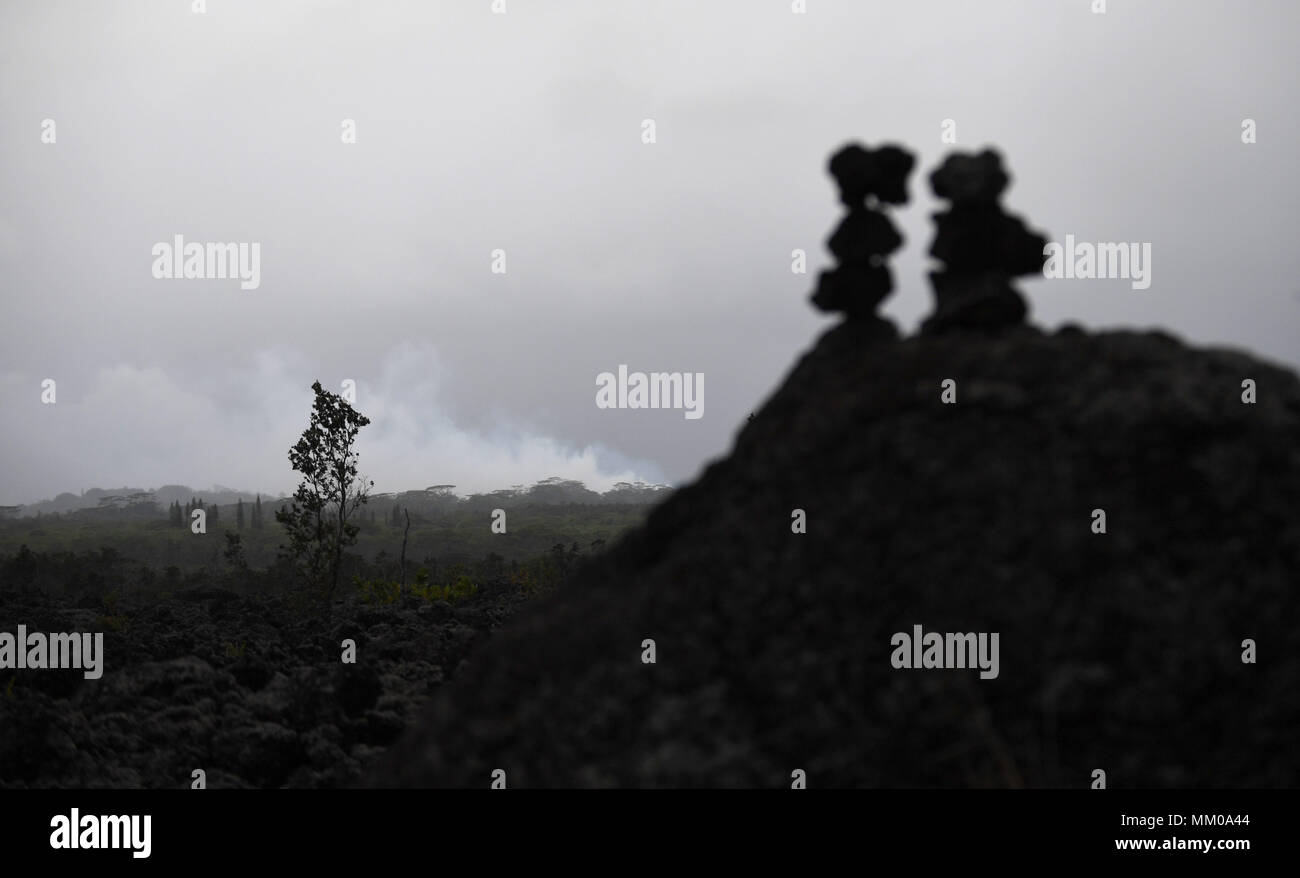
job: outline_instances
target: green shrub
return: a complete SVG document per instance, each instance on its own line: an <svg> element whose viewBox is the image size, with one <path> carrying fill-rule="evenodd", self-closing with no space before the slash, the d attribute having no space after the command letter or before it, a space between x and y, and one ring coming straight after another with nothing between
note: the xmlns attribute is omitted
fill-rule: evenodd
<svg viewBox="0 0 1300 878"><path fill-rule="evenodd" d="M429 571L425 568L421 568L417 571L414 584L408 587L408 592L426 602L443 601L454 603L465 600L477 594L480 589L467 574L461 574L448 584L429 583ZM362 602L369 604L392 604L401 597L402 589L400 582L381 580L364 580L359 576L353 576L353 582L357 587Z"/></svg>
<svg viewBox="0 0 1300 878"><path fill-rule="evenodd" d="M359 576L353 576L353 582L358 588L362 602L368 604L381 604L388 605L397 601L401 594L401 584L395 581L375 580L364 580Z"/></svg>
<svg viewBox="0 0 1300 878"><path fill-rule="evenodd" d="M427 601L443 601L454 603L470 598L478 593L478 586L466 575L462 574L452 583L444 585L422 583L412 587L412 593Z"/></svg>

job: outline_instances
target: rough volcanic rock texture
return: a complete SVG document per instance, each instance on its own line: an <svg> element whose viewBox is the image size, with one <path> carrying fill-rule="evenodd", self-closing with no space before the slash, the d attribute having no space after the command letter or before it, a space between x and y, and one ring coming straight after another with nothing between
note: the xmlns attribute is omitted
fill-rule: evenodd
<svg viewBox="0 0 1300 878"><path fill-rule="evenodd" d="M85 681L80 670L0 671L0 789L50 787L189 788L195 768L204 770L209 789L252 787L334 787L357 783L364 769L416 718L428 697L517 604L512 596L485 590L461 607L413 600L375 607L341 602L332 621L305 615L281 595L241 596L216 588L184 591L167 601L147 596L123 598L117 608L126 625L108 629L104 641L106 670L99 681ZM0 621L22 620L31 631L103 631L105 621L93 597L81 608L0 587ZM338 647L344 638L354 639L363 662L342 664Z"/></svg>
<svg viewBox="0 0 1300 878"><path fill-rule="evenodd" d="M1050 337L1026 326L995 335L951 334L872 344L871 329L850 320L827 333L738 437L734 451L659 507L646 523L560 593L523 611L474 657L370 778L372 784L488 787L493 769L505 769L509 786L789 786L792 770L804 769L810 786L1088 786L1099 767L1112 787L1293 786L1300 782L1300 752L1293 741L1300 718L1300 386L1295 375L1234 352L1191 349L1163 334L1063 332ZM927 631L1000 633L1000 675L983 681L975 670L899 670L891 666L891 635L919 624ZM1241 381L1258 381L1258 404L1242 404ZM940 403L944 378L957 381L957 405ZM791 533L792 509L807 511L807 534ZM1258 643L1258 663L1240 661L1245 638ZM1094 507L1107 512L1107 533L1091 530ZM646 638L656 641L657 664L640 661Z"/></svg>

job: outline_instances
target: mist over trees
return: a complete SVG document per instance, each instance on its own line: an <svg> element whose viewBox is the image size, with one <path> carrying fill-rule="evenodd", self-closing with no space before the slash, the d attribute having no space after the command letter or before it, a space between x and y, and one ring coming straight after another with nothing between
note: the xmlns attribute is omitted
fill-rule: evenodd
<svg viewBox="0 0 1300 878"><path fill-rule="evenodd" d="M188 524L191 509L225 507L237 530L260 530L264 527L263 498L260 493L227 489L201 490L182 485L169 485L151 492L134 488L103 489L94 487L80 494L62 493L52 500L0 508L0 521L51 516L69 516L102 519L166 519L176 525ZM498 508L515 508L531 505L643 505L656 503L672 490L671 486L638 482L618 482L605 492L594 491L580 481L549 477L530 486L516 485L489 492L460 496L454 492L455 485L436 485L417 490L371 494L369 503L377 522L392 522L401 508L429 517L461 511ZM288 495L266 495L269 500L288 501Z"/></svg>

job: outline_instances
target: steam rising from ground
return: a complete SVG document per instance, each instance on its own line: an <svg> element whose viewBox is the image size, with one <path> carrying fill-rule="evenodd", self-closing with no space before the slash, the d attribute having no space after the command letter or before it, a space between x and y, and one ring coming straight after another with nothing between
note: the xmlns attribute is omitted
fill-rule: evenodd
<svg viewBox="0 0 1300 878"><path fill-rule="evenodd" d="M414 490L436 484L454 484L458 494L489 491L554 476L581 481L600 492L621 481L661 481L657 468L597 445L580 446L561 437L543 435L507 412L492 411L489 429L461 428L443 390L455 379L430 345L402 344L388 352L372 373L335 374L295 350L261 350L248 368L197 368L182 376L150 366L122 363L63 377L9 373L0 374L0 390L13 419L0 434L0 457L26 462L22 468L8 471L0 487L0 503L27 503L49 494L51 483L64 490L127 485L150 489L173 482L201 486L218 482L248 490L291 492L298 480L288 463L287 452L307 425L313 396L310 386L314 379L336 394L347 377L357 381L356 408L372 420L357 439L362 474L375 481L375 492ZM41 380L56 378L56 403L41 404ZM477 389L473 395L491 406L491 388Z"/></svg>

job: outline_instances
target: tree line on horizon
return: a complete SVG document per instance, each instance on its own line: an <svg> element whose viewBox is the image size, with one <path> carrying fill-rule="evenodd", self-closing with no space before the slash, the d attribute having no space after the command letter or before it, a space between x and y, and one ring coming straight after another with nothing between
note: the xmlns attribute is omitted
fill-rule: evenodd
<svg viewBox="0 0 1300 878"><path fill-rule="evenodd" d="M420 490L371 495L364 523L400 525L403 509L425 518L457 512L517 507L531 504L548 505L648 505L656 502L673 489L669 486L642 482L619 482L603 493L590 489L582 481L551 477L529 486L517 485L494 491L461 496L454 493L455 485L436 485ZM265 520L260 492L246 498L243 492L220 492L220 495L236 494L234 501L213 501L212 492L200 492L179 485L166 487L174 494L178 488L190 494L189 500L172 499L164 508L155 491L89 489L81 495L66 493L53 500L35 504L0 507L0 520L72 517L111 520L167 518L171 525L187 525L194 509L205 509L209 524L222 521L222 508L232 517L237 530L263 528ZM289 498L267 496L267 502L278 508L287 503Z"/></svg>

